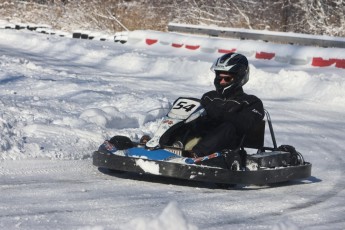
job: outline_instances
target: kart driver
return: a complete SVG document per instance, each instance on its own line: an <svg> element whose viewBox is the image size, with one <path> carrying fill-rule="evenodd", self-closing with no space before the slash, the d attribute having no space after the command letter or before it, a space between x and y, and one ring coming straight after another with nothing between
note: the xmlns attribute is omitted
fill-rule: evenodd
<svg viewBox="0 0 345 230"><path fill-rule="evenodd" d="M191 152L192 157L199 157L209 155L215 152L218 152L224 149L233 149L238 146L241 138L251 129L261 122L264 116L264 110L262 101L255 96L244 93L242 86L248 82L249 78L249 67L247 58L244 55L236 53L228 53L217 59L211 68L215 75L214 83L216 90L205 93L201 99L201 105L205 108L207 115L205 120L198 122L195 130L202 138L193 148Z"/></svg>

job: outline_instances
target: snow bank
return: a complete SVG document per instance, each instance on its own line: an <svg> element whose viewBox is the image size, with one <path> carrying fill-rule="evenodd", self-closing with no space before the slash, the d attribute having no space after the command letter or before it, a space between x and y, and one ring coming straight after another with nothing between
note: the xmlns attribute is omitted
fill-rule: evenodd
<svg viewBox="0 0 345 230"><path fill-rule="evenodd" d="M3 52L0 57L0 85L1 107L0 122L1 132L0 159L38 158L81 159L90 157L92 153L104 140L116 135L125 135L137 141L144 134L152 135L158 127L161 117L165 115L173 101L180 96L201 97L203 93L213 89L213 74L209 69L212 63L221 54L217 53L193 52L186 49L170 49L164 43L148 48L145 42L121 44L63 38L23 31L0 30L0 48ZM250 80L244 89L250 94L255 94L263 99L265 106L270 107L270 101L292 101L296 100L340 110L345 107L345 91L344 70L331 67L321 69L310 67L293 67L285 63L268 64L249 56L251 71ZM169 38L152 32L148 34L160 36L169 42L179 36L171 34ZM237 42L239 46L246 46L247 51L250 51L251 44ZM211 45L213 39L202 38L203 43ZM144 36L146 32L134 32L138 38ZM326 48L317 51L327 55ZM197 38L181 41L185 44ZM295 52L294 47L285 52Z"/></svg>
<svg viewBox="0 0 345 230"><path fill-rule="evenodd" d="M278 44L270 43L260 40L249 40L229 39L216 37L212 37L173 33L167 33L155 31L149 31L134 31L129 33L128 38L128 43L131 45L140 45L152 49L157 49L170 50L170 52L181 52L186 51L191 55L195 55L195 53L210 54L221 54L227 52L235 51L243 54L251 58L268 60L280 63L284 63L292 65L313 66L333 66L341 68L345 68L344 65L345 57L343 48L325 48L308 46L284 44Z"/></svg>
<svg viewBox="0 0 345 230"><path fill-rule="evenodd" d="M157 218L137 218L131 221L120 229L127 230L127 229L134 230L163 230L161 229L168 230L197 230L197 227L189 223L186 218L182 212L178 207L177 202L170 202L167 206Z"/></svg>
<svg viewBox="0 0 345 230"><path fill-rule="evenodd" d="M24 139L20 139L21 135L12 121L7 121L6 115L2 114L1 113L0 120L0 148L1 156L2 156L7 159L16 159L20 154L21 156L21 150L23 146L24 142Z"/></svg>

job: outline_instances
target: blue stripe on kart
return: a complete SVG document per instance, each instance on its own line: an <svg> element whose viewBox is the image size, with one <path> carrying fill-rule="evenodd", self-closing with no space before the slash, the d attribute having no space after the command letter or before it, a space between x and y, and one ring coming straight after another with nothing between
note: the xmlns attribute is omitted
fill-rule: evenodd
<svg viewBox="0 0 345 230"><path fill-rule="evenodd" d="M142 158L146 158L152 160L166 160L170 158L172 158L181 157L164 149L150 150L144 148L140 148L134 147L136 148L131 148L126 150L126 152L128 155L129 156Z"/></svg>

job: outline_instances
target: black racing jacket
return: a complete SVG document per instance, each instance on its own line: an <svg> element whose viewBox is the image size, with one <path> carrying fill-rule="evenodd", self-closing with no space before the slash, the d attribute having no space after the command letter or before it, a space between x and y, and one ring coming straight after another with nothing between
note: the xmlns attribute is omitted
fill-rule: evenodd
<svg viewBox="0 0 345 230"><path fill-rule="evenodd" d="M261 122L264 117L264 110L262 101L258 97L244 93L243 89L240 87L233 93L225 97L221 95L216 91L211 91L206 93L202 96L201 103L207 112L208 118L218 123L227 122L231 122L235 127L238 134L245 134L257 124Z"/></svg>

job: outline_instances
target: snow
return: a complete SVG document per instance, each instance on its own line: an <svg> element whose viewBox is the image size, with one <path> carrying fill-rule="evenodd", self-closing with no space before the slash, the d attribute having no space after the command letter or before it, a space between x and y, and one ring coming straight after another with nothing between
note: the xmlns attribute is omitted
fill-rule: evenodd
<svg viewBox="0 0 345 230"><path fill-rule="evenodd" d="M156 163L152 162L148 162L141 159L137 159L139 160L136 160L136 165L137 165L145 172L150 173L155 175L159 175L160 174L159 171L159 165Z"/></svg>
<svg viewBox="0 0 345 230"><path fill-rule="evenodd" d="M208 69L220 53L173 48L162 44L147 46L138 32L136 41L123 44L66 38L25 31L0 30L0 229L127 229L143 230L170 229L345 229L343 217L345 211L344 154L345 69L330 67L320 68L307 65L294 65L273 61L259 60L249 56L251 72L250 81L243 87L247 93L256 95L262 99L272 118L278 144L292 144L313 165L311 178L274 185L239 185L233 189L220 189L210 183L190 182L150 175L111 173L92 166L91 154L103 141L115 135L125 135L137 141L144 134L152 135L158 127L160 121L175 99L181 96L200 98L204 92L213 89L213 73ZM326 56L330 55L328 49L318 48L300 50L294 46L279 47L295 54L307 50ZM142 165L146 170L156 173L155 165ZM263 44L246 41L249 47L254 48ZM270 137L266 136L265 143L270 146ZM342 49L336 49L336 54L340 55ZM173 39L170 34L165 39Z"/></svg>
<svg viewBox="0 0 345 230"><path fill-rule="evenodd" d="M168 205L158 217L158 218L149 219L141 218L136 219L132 221L128 224L122 229L148 229L157 230L164 229L169 230L182 229L191 230L195 230L198 228L197 227L188 223L186 218L179 208L178 207L176 202L172 202L168 204Z"/></svg>

